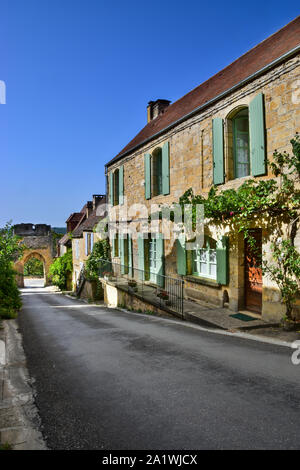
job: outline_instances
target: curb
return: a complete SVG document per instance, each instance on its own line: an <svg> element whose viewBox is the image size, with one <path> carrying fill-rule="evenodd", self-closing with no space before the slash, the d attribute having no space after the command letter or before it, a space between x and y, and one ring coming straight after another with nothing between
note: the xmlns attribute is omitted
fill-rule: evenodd
<svg viewBox="0 0 300 470"><path fill-rule="evenodd" d="M7 443L11 446L13 450L46 450L47 447L40 431L40 420L34 398L34 392L26 365L26 360L22 344L22 338L18 330L18 326L16 320L3 320L4 332L4 339L0 343L0 442L3 444Z"/></svg>

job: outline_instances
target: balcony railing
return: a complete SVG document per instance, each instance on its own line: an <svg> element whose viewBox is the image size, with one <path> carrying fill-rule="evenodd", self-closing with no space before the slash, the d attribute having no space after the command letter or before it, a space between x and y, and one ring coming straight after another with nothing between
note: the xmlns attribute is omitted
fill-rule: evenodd
<svg viewBox="0 0 300 470"><path fill-rule="evenodd" d="M183 291L184 281L180 279L164 275L144 271L137 268L105 260L99 260L99 277L111 282L121 289L144 300L157 307L175 313L183 319Z"/></svg>

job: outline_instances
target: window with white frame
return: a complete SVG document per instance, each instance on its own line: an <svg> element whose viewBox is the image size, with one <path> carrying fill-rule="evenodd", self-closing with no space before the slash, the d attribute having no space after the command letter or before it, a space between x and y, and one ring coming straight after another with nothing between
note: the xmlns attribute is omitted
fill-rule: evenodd
<svg viewBox="0 0 300 470"><path fill-rule="evenodd" d="M193 251L193 275L201 276L213 279L217 279L217 264L216 247L216 243L213 239L206 237L205 243L203 247L196 247Z"/></svg>

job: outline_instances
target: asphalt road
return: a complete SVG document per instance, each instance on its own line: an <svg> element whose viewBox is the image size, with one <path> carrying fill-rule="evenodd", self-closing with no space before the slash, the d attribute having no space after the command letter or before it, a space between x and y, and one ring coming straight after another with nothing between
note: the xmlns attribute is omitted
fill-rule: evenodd
<svg viewBox="0 0 300 470"><path fill-rule="evenodd" d="M291 349L208 332L170 320L92 306L40 288L23 289L23 307L19 320L30 374L35 379L36 399L43 425L43 433L51 449L238 449L300 448L300 366L291 365Z"/></svg>

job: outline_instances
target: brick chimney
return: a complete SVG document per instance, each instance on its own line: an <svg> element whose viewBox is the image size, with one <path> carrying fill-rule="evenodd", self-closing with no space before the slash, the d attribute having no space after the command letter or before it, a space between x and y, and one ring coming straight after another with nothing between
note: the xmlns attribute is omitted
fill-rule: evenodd
<svg viewBox="0 0 300 470"><path fill-rule="evenodd" d="M105 203L106 199L106 196L104 195L93 195L93 210L95 210L99 204Z"/></svg>
<svg viewBox="0 0 300 470"><path fill-rule="evenodd" d="M86 208L86 218L88 218L91 214L93 210L93 202L91 201L87 201Z"/></svg>
<svg viewBox="0 0 300 470"><path fill-rule="evenodd" d="M164 113L165 109L168 107L171 102L172 101L161 99L159 99L155 101L149 101L147 108L147 122L149 122L154 119L160 115Z"/></svg>

